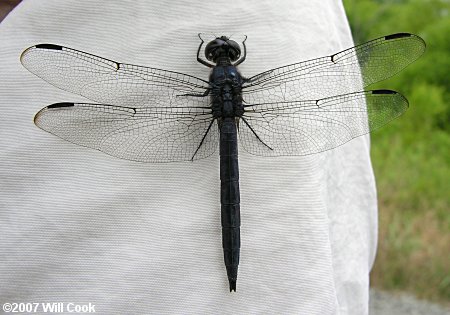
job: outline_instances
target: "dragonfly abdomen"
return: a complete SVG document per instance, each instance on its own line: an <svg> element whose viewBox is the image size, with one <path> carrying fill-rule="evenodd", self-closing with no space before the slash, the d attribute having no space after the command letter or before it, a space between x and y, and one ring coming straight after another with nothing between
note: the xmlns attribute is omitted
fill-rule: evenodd
<svg viewBox="0 0 450 315"><path fill-rule="evenodd" d="M237 135L237 130L235 120L232 116L222 119L220 131L220 169L221 191L221 211L222 233L222 241L224 254L224 258L230 287L230 291L236 291L236 284L239 261L240 245L240 203L239 180L238 158Z"/></svg>

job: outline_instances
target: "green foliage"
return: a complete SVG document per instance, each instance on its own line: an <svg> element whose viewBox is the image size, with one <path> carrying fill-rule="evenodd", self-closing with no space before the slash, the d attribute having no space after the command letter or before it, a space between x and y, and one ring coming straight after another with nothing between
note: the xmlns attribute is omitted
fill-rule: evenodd
<svg viewBox="0 0 450 315"><path fill-rule="evenodd" d="M404 290L429 299L445 301L450 299L450 268L448 251L450 247L450 151L450 84L449 80L450 60L450 2L445 0L404 0L400 1L364 0L343 0L356 44L391 33L408 32L421 36L427 42L427 50L422 58L393 78L370 87L371 89L386 88L399 91L409 99L410 107L406 114L385 128L372 134L372 156L378 187L380 218L380 246L371 281L375 286L386 289Z"/></svg>

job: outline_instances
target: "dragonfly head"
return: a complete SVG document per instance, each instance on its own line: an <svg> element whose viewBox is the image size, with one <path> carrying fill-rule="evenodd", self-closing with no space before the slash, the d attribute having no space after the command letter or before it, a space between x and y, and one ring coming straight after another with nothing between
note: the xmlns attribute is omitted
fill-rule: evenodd
<svg viewBox="0 0 450 315"><path fill-rule="evenodd" d="M225 36L220 36L222 37L218 37L207 44L205 48L205 54L206 58L210 61L216 62L219 57L224 57L229 58L231 62L238 60L241 54L241 50L239 44Z"/></svg>

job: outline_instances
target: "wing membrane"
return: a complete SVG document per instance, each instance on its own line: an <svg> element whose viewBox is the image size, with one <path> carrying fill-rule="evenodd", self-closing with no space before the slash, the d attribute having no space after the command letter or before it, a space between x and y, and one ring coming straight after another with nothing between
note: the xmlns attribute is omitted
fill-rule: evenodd
<svg viewBox="0 0 450 315"><path fill-rule="evenodd" d="M35 123L38 127L72 143L102 151L108 154L119 158L143 162L171 162L205 158L213 154L217 148L218 140L218 135L216 123L212 118L210 109L198 108L183 108L179 107L169 108L164 107L136 108L102 104L78 103L59 103L45 107L35 115ZM203 139L203 143L197 153L198 147Z"/></svg>
<svg viewBox="0 0 450 315"><path fill-rule="evenodd" d="M361 91L367 86L393 76L422 55L425 49L425 43L421 38L415 35L406 33L400 33L379 38L329 56L298 63L266 71L249 79L248 83L244 86L243 93L244 100L250 104L263 103L268 102L310 100Z"/></svg>
<svg viewBox="0 0 450 315"><path fill-rule="evenodd" d="M309 101L266 103L246 106L243 117L249 126L241 120L239 124L239 138L241 146L248 152L256 155L267 156L296 155L308 155L328 150L344 144L354 138L370 132L386 124L403 113L408 107L408 102L402 95L394 91L386 90L373 90Z"/></svg>
<svg viewBox="0 0 450 315"><path fill-rule="evenodd" d="M187 93L194 94L202 94L210 87L207 81L181 73L134 65L121 63L69 48L50 44L40 44L26 49L21 56L21 62L28 70L44 80L61 89L81 95L96 102L104 103L122 106L141 107L153 106L162 107L207 106L210 98L180 96Z"/></svg>
<svg viewBox="0 0 450 315"><path fill-rule="evenodd" d="M41 128L73 143L96 149L120 158L145 162L169 162L204 158L214 153L218 142L217 123L212 116L209 98L205 92L211 89L209 82L186 74L121 63L65 47L48 44L41 44L29 48L22 53L21 61L28 70L57 87L105 104L79 103L59 103L48 106L36 114L35 123ZM308 155L337 147L356 137L376 129L402 114L408 107L407 100L397 92L386 90L356 92L371 84L394 75L419 57L424 52L425 44L421 38L412 34L400 33L379 38L333 55L270 70L248 79L243 86L243 97L247 105L239 125L240 143L245 150L256 155L276 156L283 155Z"/></svg>

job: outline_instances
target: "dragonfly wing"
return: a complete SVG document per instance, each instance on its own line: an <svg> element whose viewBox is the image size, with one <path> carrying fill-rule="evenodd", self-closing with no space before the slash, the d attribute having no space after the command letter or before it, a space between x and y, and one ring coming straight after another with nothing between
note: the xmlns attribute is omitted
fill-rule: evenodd
<svg viewBox="0 0 450 315"><path fill-rule="evenodd" d="M372 90L331 97L318 100L290 102L267 103L245 106L245 113L239 123L239 141L244 150L255 155L268 156L297 155L307 155L322 152L339 146L354 138L368 133L386 124L402 114L408 107L408 102L402 95L394 91L386 90Z"/></svg>
<svg viewBox="0 0 450 315"><path fill-rule="evenodd" d="M310 100L361 91L367 86L391 77L419 58L425 50L425 42L418 36L406 33L400 33L382 37L340 52L333 55L294 64L266 71L250 78L243 87L243 99L250 104L287 101Z"/></svg>
<svg viewBox="0 0 450 315"><path fill-rule="evenodd" d="M37 113L34 120L36 125L42 129L70 142L83 146L99 150L116 157L129 160L144 162L171 162L205 158L213 154L216 150L218 143L217 123L213 120L210 109L179 107L168 108L162 107L136 108L112 105L83 103L58 103L46 107Z"/></svg>
<svg viewBox="0 0 450 315"><path fill-rule="evenodd" d="M121 106L142 107L155 106L159 107L208 106L209 102L209 97L193 97L183 96L183 94L203 94L209 87L208 81L181 73L117 62L73 49L61 46L49 44L40 44L26 49L21 56L21 62L28 70L44 80L61 89L78 94L96 102Z"/></svg>

